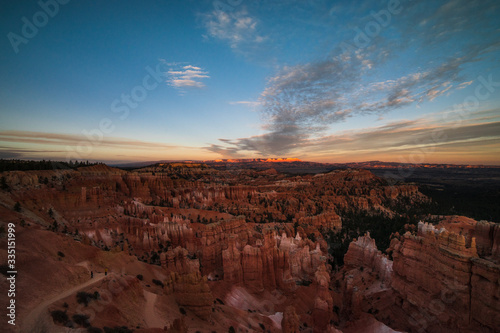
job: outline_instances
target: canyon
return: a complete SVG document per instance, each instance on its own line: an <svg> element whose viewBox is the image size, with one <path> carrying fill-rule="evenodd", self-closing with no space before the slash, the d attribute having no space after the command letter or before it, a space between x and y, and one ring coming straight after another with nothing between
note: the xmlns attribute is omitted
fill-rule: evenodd
<svg viewBox="0 0 500 333"><path fill-rule="evenodd" d="M160 163L132 170L124 170L100 164L69 169L1 172L7 188L0 190L0 224L14 223L16 227L18 282L18 324L12 332L65 332L126 326L135 332L268 332L493 332L500 327L500 224L457 216L422 216L430 221L417 223L406 212L413 207L425 207L430 201L415 184L392 183L366 170L349 168L320 173L291 173L268 169L241 167L242 161L215 161L211 163L193 162ZM361 215L401 223L394 231L384 226L353 239L345 230ZM85 306L78 302L76 292L58 299L57 293L80 287L91 295L99 293ZM387 228L388 249L378 249L373 234ZM258 160L259 165L292 163L297 169L308 168L296 160ZM6 234L0 237L0 264L7 263ZM34 317L34 309L46 299L55 299ZM87 315L88 326L71 319L75 315ZM70 315L68 320L55 320L57 311ZM343 266L336 261L336 253L343 253ZM345 245L346 253L333 251ZM2 327L10 328L2 317Z"/></svg>

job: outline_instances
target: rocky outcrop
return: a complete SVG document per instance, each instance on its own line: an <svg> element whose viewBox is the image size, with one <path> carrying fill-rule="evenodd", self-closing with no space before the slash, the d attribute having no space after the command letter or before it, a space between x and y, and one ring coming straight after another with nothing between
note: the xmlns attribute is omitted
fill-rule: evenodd
<svg viewBox="0 0 500 333"><path fill-rule="evenodd" d="M476 239L477 250L479 255L483 257L488 257L495 261L500 262L500 224L491 222L483 221L479 221L475 226L474 230L473 235Z"/></svg>
<svg viewBox="0 0 500 333"><path fill-rule="evenodd" d="M264 268L263 263L263 257L261 249L259 247L255 247L248 245L246 245L243 250L241 255L242 259L242 263L243 281L246 286L255 290L261 290L264 288L263 279Z"/></svg>
<svg viewBox="0 0 500 333"><path fill-rule="evenodd" d="M169 249L168 251L160 253L160 258L161 266L166 270L170 272L176 272L181 274L185 274L193 272L199 272L199 261L196 259L190 259L188 256L189 252L185 249L180 247L176 247L175 249Z"/></svg>
<svg viewBox="0 0 500 333"><path fill-rule="evenodd" d="M393 262L385 255L380 252L376 247L375 240L371 238L369 232L350 243L348 250L344 258L344 266L340 272L335 275L336 282L335 286L342 298L342 302L336 302L338 307L337 312L338 318L351 321L359 320L367 312L372 313L375 309L382 314L385 313L393 313L392 305L394 304L394 300L391 296L391 289L393 270Z"/></svg>
<svg viewBox="0 0 500 333"><path fill-rule="evenodd" d="M406 331L445 332L494 332L500 321L499 286L500 267L493 254L495 224L485 223L463 218L446 218L442 224L419 223L417 234L407 233L391 240L392 261L378 251L373 240L368 234L352 242L344 258L342 297L343 297L343 316L352 319L362 317L367 311L386 324ZM492 230L481 240L482 250L478 251L475 235L485 235L485 228Z"/></svg>
<svg viewBox="0 0 500 333"><path fill-rule="evenodd" d="M223 260L222 264L223 266L224 280L230 282L237 283L241 283L243 280L243 272L241 263L242 261L240 252L235 244L234 236L229 238L229 243L228 248L222 251L222 258Z"/></svg>
<svg viewBox="0 0 500 333"><path fill-rule="evenodd" d="M408 311L409 316L419 309L426 309L433 320L424 324L429 327L444 325L456 330L466 328L470 323L470 294L471 258L477 257L476 248L465 248L465 237L453 233L449 233L445 230L430 229L422 223L419 227L419 236L413 236L408 233L404 235L400 244L396 244L394 248L394 267L393 287L402 300L402 308ZM454 300L446 303L441 301L441 295L450 295ZM438 303L440 306L430 306Z"/></svg>
<svg viewBox="0 0 500 333"><path fill-rule="evenodd" d="M336 231L342 229L342 221L339 215L336 212L332 211L331 212L323 213L318 215L306 217L300 217L297 221L302 224L302 223L311 225L317 228L323 228L326 230L334 230Z"/></svg>
<svg viewBox="0 0 500 333"><path fill-rule="evenodd" d="M184 317L180 317L182 318L176 318L166 331L169 333L188 333L188 330L185 322Z"/></svg>
<svg viewBox="0 0 500 333"><path fill-rule="evenodd" d="M301 239L299 235L295 238L288 237L284 233L280 238L274 230L268 230L263 241L259 241L254 245L247 245L240 251L235 245L234 241L230 241L230 245L223 252L223 258L224 280L233 283L239 283L256 290L279 288L283 290L292 290L296 284L305 281L312 282L318 269L324 265L326 258L318 243L314 249L310 250L310 241Z"/></svg>
<svg viewBox="0 0 500 333"><path fill-rule="evenodd" d="M194 231L190 226L189 221L176 216L171 217L173 218L165 217L160 218L164 221L155 223L151 223L149 219L142 219L130 217L122 218L120 225L122 225L127 236L128 242L139 252L157 251L161 248L165 248L169 246L175 247L180 246L185 248L192 252L196 250L194 243Z"/></svg>
<svg viewBox="0 0 500 333"><path fill-rule="evenodd" d="M330 276L326 269L327 268L323 265L318 268L315 274L315 279L314 281L317 286L317 290L312 313L312 316L314 324L314 332L325 332L329 324L333 314L333 301L332 296L329 291Z"/></svg>
<svg viewBox="0 0 500 333"><path fill-rule="evenodd" d="M358 267L356 268L366 267L370 269L378 275L380 280L390 287L392 281L393 263L388 257L380 252L375 244L375 240L371 238L369 232L367 234L350 243L349 248L344 258L344 262L347 268Z"/></svg>
<svg viewBox="0 0 500 333"><path fill-rule="evenodd" d="M180 274L176 272L172 272L170 276L166 281L166 290L173 292L176 301L178 305L192 311L195 315L204 320L209 320L212 314L213 301L214 299L209 287L207 283L207 279L198 272L196 272L185 274Z"/></svg>
<svg viewBox="0 0 500 333"><path fill-rule="evenodd" d="M483 258L479 258L475 238L470 238L470 246L467 246L467 235L450 232L443 228L433 226L429 224L419 223L419 230L417 235L405 234L401 240L393 243L394 253L394 265L393 288L397 294L400 305L410 318L409 322L414 329L422 328L430 332L457 332L482 327L481 331L489 332L497 327L500 316L500 308L497 300L499 289L498 279L500 268L497 263Z"/></svg>
<svg viewBox="0 0 500 333"><path fill-rule="evenodd" d="M483 326L488 327L494 330L500 328L500 264L481 258L472 258L472 274L470 283L471 301L471 319L474 325L476 322Z"/></svg>
<svg viewBox="0 0 500 333"><path fill-rule="evenodd" d="M287 306L284 311L283 314L283 318L281 322L281 326L282 330L283 333L299 333L300 319L296 313L295 308L292 306Z"/></svg>
<svg viewBox="0 0 500 333"><path fill-rule="evenodd" d="M200 258L202 273L216 279L222 278L224 272L223 263L223 251L228 245L230 238L232 243L237 249L241 250L249 243L250 232L246 225L246 221L242 216L231 220L223 220L217 223L213 223L205 226L201 226L196 235L197 239L196 244Z"/></svg>

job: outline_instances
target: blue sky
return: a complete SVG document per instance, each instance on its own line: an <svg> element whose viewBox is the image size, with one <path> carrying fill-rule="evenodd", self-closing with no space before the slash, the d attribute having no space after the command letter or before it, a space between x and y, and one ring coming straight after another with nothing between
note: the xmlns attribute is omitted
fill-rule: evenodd
<svg viewBox="0 0 500 333"><path fill-rule="evenodd" d="M337 1L98 1L41 0L35 1L1 2L0 99L0 158L71 159L117 162L158 160L272 157L298 157L306 160L336 162L375 160L410 162L500 164L500 24L496 22L500 12L498 1L418 1L402 0L345 2Z"/></svg>

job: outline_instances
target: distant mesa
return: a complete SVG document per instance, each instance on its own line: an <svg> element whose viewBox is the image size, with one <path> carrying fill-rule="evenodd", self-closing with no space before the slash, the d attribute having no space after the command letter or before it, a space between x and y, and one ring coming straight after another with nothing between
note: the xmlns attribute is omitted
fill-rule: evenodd
<svg viewBox="0 0 500 333"><path fill-rule="evenodd" d="M289 168L301 169L296 171L314 173L327 172L336 169L345 169L349 168L375 170L407 169L436 170L463 169L500 169L500 165L477 165L440 163L407 163L376 161L354 162L335 162L337 163L321 162L305 161L298 158L282 157L277 157L273 158L253 158L201 160L167 160L121 163L110 163L111 166L128 169L134 169L153 165L162 167L176 165L193 165L205 164L215 168L229 164L239 164L240 167L261 168L268 169L271 162L279 165L277 171L291 171Z"/></svg>
<svg viewBox="0 0 500 333"><path fill-rule="evenodd" d="M297 158L258 158L254 159L225 159L207 160L203 162L222 162L235 163L256 162L301 162L303 161Z"/></svg>

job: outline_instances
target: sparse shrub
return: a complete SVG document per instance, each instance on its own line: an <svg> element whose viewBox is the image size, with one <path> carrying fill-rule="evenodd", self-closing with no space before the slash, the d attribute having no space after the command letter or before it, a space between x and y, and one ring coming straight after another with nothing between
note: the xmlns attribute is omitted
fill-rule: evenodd
<svg viewBox="0 0 500 333"><path fill-rule="evenodd" d="M143 280L143 275L139 274L136 276L137 278L138 279L141 281Z"/></svg>
<svg viewBox="0 0 500 333"><path fill-rule="evenodd" d="M265 325L263 323L259 323L260 328L265 331Z"/></svg>
<svg viewBox="0 0 500 333"><path fill-rule="evenodd" d="M117 326L113 328L105 327L103 328L105 333L133 333L133 331L129 329L127 328L129 327L124 326L118 327L120 326Z"/></svg>
<svg viewBox="0 0 500 333"><path fill-rule="evenodd" d="M53 310L55 311L51 311L51 315L54 321L54 322L58 322L62 324L66 324L68 322L69 318L65 311L57 310Z"/></svg>
<svg viewBox="0 0 500 333"><path fill-rule="evenodd" d="M3 175L0 179L0 188L3 190L8 190L9 188L8 184L6 183L6 179Z"/></svg>
<svg viewBox="0 0 500 333"><path fill-rule="evenodd" d="M58 250L57 255L60 257L65 257L65 254L63 252L59 251Z"/></svg>
<svg viewBox="0 0 500 333"><path fill-rule="evenodd" d="M88 303L93 299L95 299L93 294L92 294L82 291L77 293L76 297L79 304L83 304L88 307Z"/></svg>
<svg viewBox="0 0 500 333"><path fill-rule="evenodd" d="M21 211L21 206L19 202L16 202L14 206L14 211L19 212Z"/></svg>
<svg viewBox="0 0 500 333"><path fill-rule="evenodd" d="M89 327L90 325L89 320L89 316L84 314L76 314L72 316L72 320L79 325L83 327Z"/></svg>
<svg viewBox="0 0 500 333"><path fill-rule="evenodd" d="M300 281L296 281L296 285L308 286L312 283L311 281L303 280L298 280Z"/></svg>
<svg viewBox="0 0 500 333"><path fill-rule="evenodd" d="M186 315L186 311L185 310L183 307L180 307L179 310L182 315Z"/></svg>
<svg viewBox="0 0 500 333"><path fill-rule="evenodd" d="M156 285L161 286L163 289L164 285L160 280L154 279L151 281Z"/></svg>
<svg viewBox="0 0 500 333"><path fill-rule="evenodd" d="M157 252L152 251L152 253L150 259L150 263L152 264L159 263L160 261L160 257Z"/></svg>
<svg viewBox="0 0 500 333"><path fill-rule="evenodd" d="M20 224L21 227L25 227L26 223L24 219L21 219Z"/></svg>
<svg viewBox="0 0 500 333"><path fill-rule="evenodd" d="M87 332L90 333L101 333L103 332L102 329L95 327L90 326L87 328Z"/></svg>
<svg viewBox="0 0 500 333"><path fill-rule="evenodd" d="M64 302L63 305L63 307L67 309L69 306L67 302Z"/></svg>
<svg viewBox="0 0 500 333"><path fill-rule="evenodd" d="M7 272L10 270L7 264L3 264L1 265L0 266L0 273L6 276L10 276L9 275Z"/></svg>

